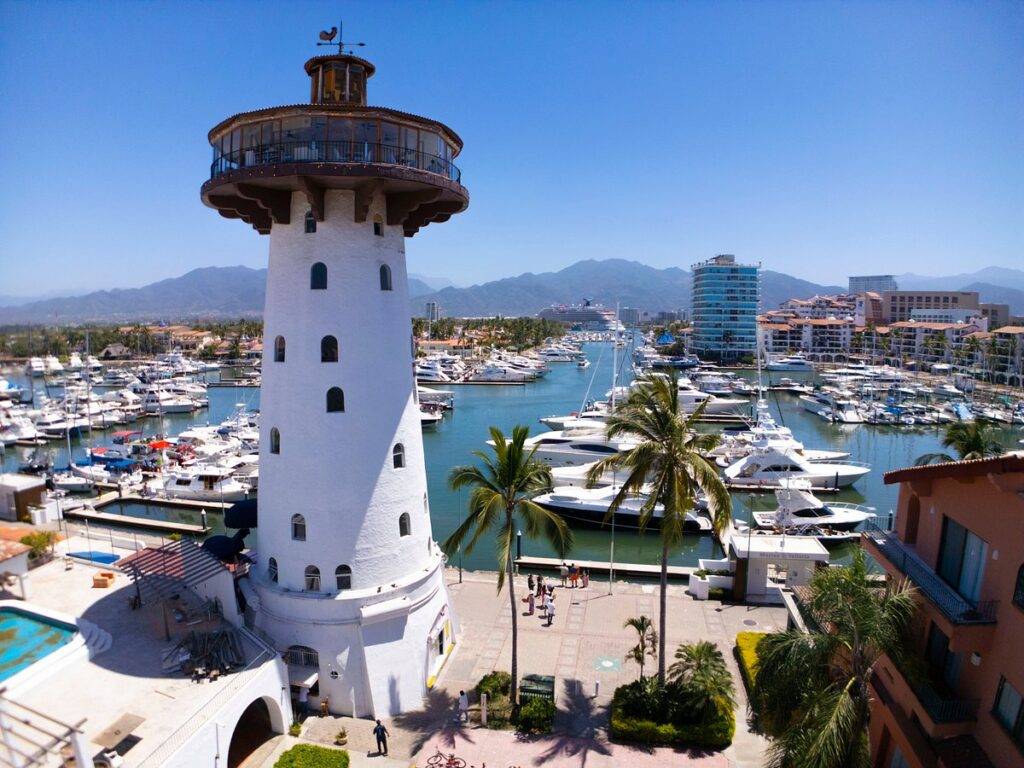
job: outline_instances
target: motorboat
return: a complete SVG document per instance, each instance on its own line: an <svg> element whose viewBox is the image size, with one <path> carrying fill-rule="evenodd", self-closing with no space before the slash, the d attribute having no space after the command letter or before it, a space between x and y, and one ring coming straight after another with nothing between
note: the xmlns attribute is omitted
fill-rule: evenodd
<svg viewBox="0 0 1024 768"><path fill-rule="evenodd" d="M438 389L417 385L417 401L424 404L436 404L441 406L447 410L451 410L454 405L454 393L450 390Z"/></svg>
<svg viewBox="0 0 1024 768"><path fill-rule="evenodd" d="M588 424L593 425L595 429L603 428L611 414L608 408L593 406L578 412L574 411L568 415L543 417L538 420L552 430L563 430L567 428L584 426Z"/></svg>
<svg viewBox="0 0 1024 768"><path fill-rule="evenodd" d="M63 365L55 355L49 355L44 358L43 362L46 376L47 375L55 376L64 373L65 369Z"/></svg>
<svg viewBox="0 0 1024 768"><path fill-rule="evenodd" d="M51 478L54 489L70 493L87 493L92 491L95 485L93 480L73 473L69 471L65 472L55 473Z"/></svg>
<svg viewBox="0 0 1024 768"><path fill-rule="evenodd" d="M784 478L779 489L774 492L779 506L773 511L754 511L752 516L759 527L768 529L778 527L786 528L811 525L846 531L852 531L866 521L876 516L873 508L855 504L833 502L825 504L812 493L811 485L806 479Z"/></svg>
<svg viewBox="0 0 1024 768"><path fill-rule="evenodd" d="M447 374L439 360L435 358L426 358L417 360L415 370L415 377L418 382L428 383L432 382L443 383L452 381L451 377Z"/></svg>
<svg viewBox="0 0 1024 768"><path fill-rule="evenodd" d="M791 355L786 355L775 357L770 355L765 365L765 369L769 371L806 372L812 372L816 370L814 364L807 360L803 354L798 353Z"/></svg>
<svg viewBox="0 0 1024 768"><path fill-rule="evenodd" d="M839 460L849 457L849 452L812 449L808 449L794 437L792 430L787 427L777 424L771 415L766 401L761 400L757 402L755 423L749 430L724 436L720 444L708 454L721 467L726 467L755 450L765 448L774 448L784 452L794 452L812 462Z"/></svg>
<svg viewBox="0 0 1024 768"><path fill-rule="evenodd" d="M247 498L250 488L233 477L229 468L214 466L203 466L190 469L182 469L170 472L159 487L168 498L173 498L206 501L237 501Z"/></svg>
<svg viewBox="0 0 1024 768"><path fill-rule="evenodd" d="M961 398L965 395L963 392L951 383L942 383L937 385L932 389L932 393L938 396L950 398Z"/></svg>
<svg viewBox="0 0 1024 768"><path fill-rule="evenodd" d="M584 370L590 367L591 363L589 359L583 358L577 362L577 368L580 370Z"/></svg>
<svg viewBox="0 0 1024 768"><path fill-rule="evenodd" d="M74 352L69 355L69 361L65 367L67 371L74 372L82 371L85 366L79 354Z"/></svg>
<svg viewBox="0 0 1024 768"><path fill-rule="evenodd" d="M734 535L745 538L763 536L784 536L788 539L803 540L815 540L827 547L836 546L856 541L861 538L861 533L854 531L845 531L813 525L798 525L786 527L778 526L768 529L764 529L749 525L742 521L733 521Z"/></svg>
<svg viewBox="0 0 1024 768"><path fill-rule="evenodd" d="M724 477L728 485L735 487L769 490L782 487L783 483L793 477L806 480L813 489L832 489L848 487L871 471L868 465L848 461L812 462L794 451L785 452L773 447L761 447L724 469Z"/></svg>
<svg viewBox="0 0 1024 768"><path fill-rule="evenodd" d="M489 360L472 372L466 380L470 382L483 383L525 383L535 378L527 372L515 370L505 364Z"/></svg>
<svg viewBox="0 0 1024 768"><path fill-rule="evenodd" d="M556 487L551 492L537 496L532 500L540 506L558 514L570 524L585 527L599 527L604 525L611 503L621 489L621 485L611 485L606 487L584 488L574 486ZM628 496L614 514L614 526L637 530L642 506L649 500L647 494L642 493ZM686 513L685 531L695 533L711 533L712 527L710 518L695 511L690 511ZM664 509L661 504L655 504L651 525L659 528ZM608 525L613 523L609 517Z"/></svg>
<svg viewBox="0 0 1024 768"><path fill-rule="evenodd" d="M26 364L24 372L26 376L33 378L40 378L44 376L46 372L46 369L42 358L38 357L32 357Z"/></svg>
<svg viewBox="0 0 1024 768"><path fill-rule="evenodd" d="M635 441L620 439L609 439L605 433L602 425L591 427L565 430L551 431L527 438L524 445L526 452L535 449L534 458L552 467L569 466L590 463L600 459L607 458L625 450L630 450L638 445Z"/></svg>
<svg viewBox="0 0 1024 768"><path fill-rule="evenodd" d="M678 394L680 411L689 414L695 412L702 404L707 403L704 413L708 415L735 414L738 408L749 407L749 401L745 399L722 397L702 391L692 385L689 379L681 376L678 381Z"/></svg>
<svg viewBox="0 0 1024 768"><path fill-rule="evenodd" d="M443 419L443 407L432 407L425 404L421 404L419 410L421 429L435 429Z"/></svg>
<svg viewBox="0 0 1024 768"><path fill-rule="evenodd" d="M145 413L151 415L186 413L192 413L195 409L195 404L191 398L158 389L150 389L142 399L142 408Z"/></svg>

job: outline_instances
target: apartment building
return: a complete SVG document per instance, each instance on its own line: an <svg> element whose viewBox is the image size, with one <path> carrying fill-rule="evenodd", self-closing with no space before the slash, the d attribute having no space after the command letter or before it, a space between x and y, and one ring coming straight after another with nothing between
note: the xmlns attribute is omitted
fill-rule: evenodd
<svg viewBox="0 0 1024 768"><path fill-rule="evenodd" d="M757 346L759 291L759 264L738 264L734 255L718 255L711 259L692 266L693 275L692 302L693 350L699 354L714 356L721 359L731 359L756 354Z"/></svg>
<svg viewBox="0 0 1024 768"><path fill-rule="evenodd" d="M816 296L809 299L790 299L779 305L782 312L791 312L795 317L817 319L826 319L830 317L838 317L853 316L855 309L856 301L855 297L843 295L831 296Z"/></svg>
<svg viewBox="0 0 1024 768"><path fill-rule="evenodd" d="M979 309L979 292L935 291L886 291L882 293L884 322L891 323L909 320L913 309L952 309Z"/></svg>
<svg viewBox="0 0 1024 768"><path fill-rule="evenodd" d="M1024 635L1024 452L999 457L907 468L886 473L885 483L900 485L894 530L873 524L862 536L863 546L892 580L909 580L917 589L917 611L900 658L885 655L878 661L871 682L873 695L870 734L874 766L905 768L1015 768L1024 764L1024 668L1021 640Z"/></svg>
<svg viewBox="0 0 1024 768"><path fill-rule="evenodd" d="M984 344L984 350L989 356L995 382L1018 387L1024 386L1024 326L1017 326L1005 326L997 328L991 335L992 342Z"/></svg>
<svg viewBox="0 0 1024 768"><path fill-rule="evenodd" d="M889 327L889 355L898 360L913 360L924 363L952 362L958 350L964 349L967 336L981 330L977 325L966 323L934 322L920 322L912 321L892 323Z"/></svg>
<svg viewBox="0 0 1024 768"><path fill-rule="evenodd" d="M779 313L770 313L761 318L759 325L759 348L762 356L802 351L811 360L828 362L845 361L850 354L856 327L852 319L787 317Z"/></svg>

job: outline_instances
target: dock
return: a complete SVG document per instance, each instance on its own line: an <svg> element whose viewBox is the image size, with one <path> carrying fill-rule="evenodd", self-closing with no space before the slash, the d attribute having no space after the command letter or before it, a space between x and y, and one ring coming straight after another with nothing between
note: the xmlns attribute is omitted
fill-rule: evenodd
<svg viewBox="0 0 1024 768"><path fill-rule="evenodd" d="M751 493L766 493L773 492L782 488L782 484L770 485L763 485L734 483L726 482L726 487L730 492ZM823 487L817 487L813 486L809 489L816 494L835 494L844 489L833 486Z"/></svg>
<svg viewBox="0 0 1024 768"><path fill-rule="evenodd" d="M63 511L64 517L71 519L79 519L89 522L107 525L116 525L140 528L163 533L177 533L204 534L208 532L209 528L199 525L183 523L176 523L102 512L82 507Z"/></svg>
<svg viewBox="0 0 1024 768"><path fill-rule="evenodd" d="M530 381L483 381L455 380L443 382L429 381L421 380L417 379L417 384L422 385L438 385L446 387L467 385L478 386L520 386L534 382Z"/></svg>
<svg viewBox="0 0 1024 768"><path fill-rule="evenodd" d="M595 573L608 574L610 564L606 561L596 561L572 559L563 560L556 558L523 556L515 559L514 563L522 574L526 570L534 570L557 571L564 561L567 564L574 563L578 568ZM656 564L626 563L615 562L614 571L617 576L629 576L659 577L661 572L660 566ZM682 579L687 580L698 568L688 566L670 566L666 569L670 579Z"/></svg>
<svg viewBox="0 0 1024 768"><path fill-rule="evenodd" d="M222 512L232 507L235 502L221 502L217 501L168 498L160 496L142 496L135 492L127 492L121 495L115 490L100 495L89 501L97 509L117 501L129 502L191 510L195 511Z"/></svg>

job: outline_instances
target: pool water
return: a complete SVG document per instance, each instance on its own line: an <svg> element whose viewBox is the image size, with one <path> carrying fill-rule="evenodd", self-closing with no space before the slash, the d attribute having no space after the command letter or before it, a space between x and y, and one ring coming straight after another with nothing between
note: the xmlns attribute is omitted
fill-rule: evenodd
<svg viewBox="0 0 1024 768"><path fill-rule="evenodd" d="M0 608L0 681L5 680L57 650L72 640L77 631L74 627L13 608Z"/></svg>
<svg viewBox="0 0 1024 768"><path fill-rule="evenodd" d="M73 557L88 560L94 562L106 564L113 564L119 560L122 556L103 552L90 550L86 551L70 552L69 555Z"/></svg>

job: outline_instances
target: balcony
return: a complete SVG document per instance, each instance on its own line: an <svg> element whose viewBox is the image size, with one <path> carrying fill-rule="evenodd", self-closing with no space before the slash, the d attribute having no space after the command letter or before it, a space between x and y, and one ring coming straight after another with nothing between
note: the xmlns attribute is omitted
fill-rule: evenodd
<svg viewBox="0 0 1024 768"><path fill-rule="evenodd" d="M388 144L345 141L302 141L298 142L281 142L230 152L216 158L211 167L211 180L231 172L261 166L300 163L382 164L400 166L422 170L442 176L457 183L461 183L461 172L453 163L439 156Z"/></svg>
<svg viewBox="0 0 1024 768"><path fill-rule="evenodd" d="M984 601L973 604L957 592L941 578L893 533L883 529L877 520L869 521L862 535L881 556L912 582L919 590L953 625L994 624L999 601Z"/></svg>
<svg viewBox="0 0 1024 768"><path fill-rule="evenodd" d="M974 721L977 717L978 701L946 697L941 694L928 681L912 688L912 689L929 717L937 724L944 724Z"/></svg>

